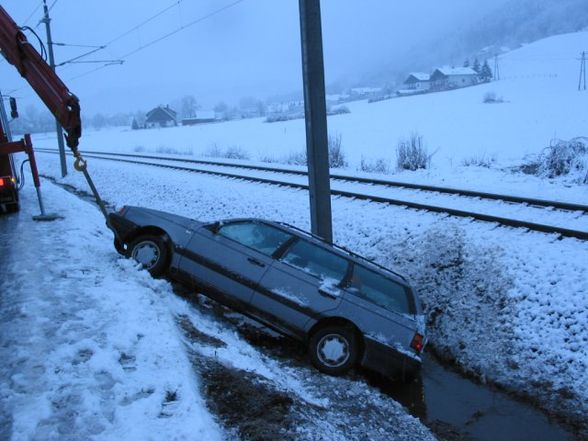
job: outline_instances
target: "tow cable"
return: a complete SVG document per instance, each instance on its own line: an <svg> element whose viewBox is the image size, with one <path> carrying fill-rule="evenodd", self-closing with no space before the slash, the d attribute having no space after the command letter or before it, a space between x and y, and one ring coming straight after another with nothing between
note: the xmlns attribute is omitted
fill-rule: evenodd
<svg viewBox="0 0 588 441"><path fill-rule="evenodd" d="M108 216L108 212L104 203L98 192L90 175L87 170L87 162L82 156L77 148L73 153L75 158L74 165L75 170L82 172L88 184L99 207L106 221L107 226L116 234L115 229L110 228L110 224Z"/></svg>

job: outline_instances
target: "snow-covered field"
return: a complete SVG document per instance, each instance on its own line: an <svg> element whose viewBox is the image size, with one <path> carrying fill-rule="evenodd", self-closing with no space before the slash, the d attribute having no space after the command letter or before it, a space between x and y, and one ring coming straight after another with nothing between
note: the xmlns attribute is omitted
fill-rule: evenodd
<svg viewBox="0 0 588 441"><path fill-rule="evenodd" d="M341 135L343 149L352 168L356 168L364 157L368 162L384 157L393 167L398 140L416 132L423 135L431 153L435 152L432 161L433 167L446 171L460 165L462 161L477 157L495 157L498 165L519 164L525 155L539 153L554 138L567 139L587 134L588 120L588 92L578 92L579 55L588 44L588 31L546 38L500 57L500 81L459 90L390 100L370 104L364 101L347 104L352 113L328 117L329 133ZM81 142L81 149L155 152L168 149L202 155L216 146L220 151L235 146L247 152L252 160L266 158L281 159L305 149L305 128L303 120L266 124L262 118L207 125L133 131L127 128L116 128L85 132ZM483 98L488 91L504 99L504 103L484 104ZM39 137L34 139L38 146L55 146L52 140Z"/></svg>

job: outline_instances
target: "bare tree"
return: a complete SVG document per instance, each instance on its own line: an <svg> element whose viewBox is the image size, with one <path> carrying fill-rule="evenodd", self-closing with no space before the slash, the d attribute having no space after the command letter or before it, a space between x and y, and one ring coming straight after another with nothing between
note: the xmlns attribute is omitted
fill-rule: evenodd
<svg viewBox="0 0 588 441"><path fill-rule="evenodd" d="M196 116L196 111L201 107L198 103L196 99L193 95L187 95L182 98L181 102L182 116L185 118L193 117Z"/></svg>

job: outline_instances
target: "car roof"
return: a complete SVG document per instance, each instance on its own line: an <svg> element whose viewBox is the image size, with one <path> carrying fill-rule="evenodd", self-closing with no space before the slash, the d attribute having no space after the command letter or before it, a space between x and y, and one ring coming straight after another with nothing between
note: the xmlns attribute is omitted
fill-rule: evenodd
<svg viewBox="0 0 588 441"><path fill-rule="evenodd" d="M380 270L390 275L397 281L409 287L411 287L406 277L392 270L374 262L342 246L330 243L326 241L321 237L300 228L284 222L268 220L259 218L235 218L221 221L221 223L248 222L258 222L273 226L294 235L311 241L338 254L347 259L359 264L364 265L373 269Z"/></svg>

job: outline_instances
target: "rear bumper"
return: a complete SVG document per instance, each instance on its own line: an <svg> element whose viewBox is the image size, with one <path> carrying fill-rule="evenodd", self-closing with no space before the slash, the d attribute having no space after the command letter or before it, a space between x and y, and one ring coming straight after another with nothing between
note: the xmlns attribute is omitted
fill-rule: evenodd
<svg viewBox="0 0 588 441"><path fill-rule="evenodd" d="M397 377L404 378L412 376L418 373L421 368L421 360L419 356L415 354L414 357L407 354L404 354L393 348L378 341L366 336L363 341L365 345L361 365L366 368L375 371L384 376L389 377Z"/></svg>
<svg viewBox="0 0 588 441"><path fill-rule="evenodd" d="M18 193L16 189L16 188L11 185L7 186L5 186L0 188L0 204L6 204L17 203L18 201Z"/></svg>
<svg viewBox="0 0 588 441"><path fill-rule="evenodd" d="M107 226L114 231L118 239L123 242L127 242L127 239L132 236L134 231L137 229L137 225L117 213L110 213L108 216L108 222Z"/></svg>

